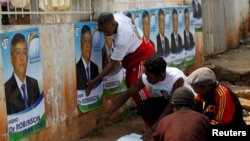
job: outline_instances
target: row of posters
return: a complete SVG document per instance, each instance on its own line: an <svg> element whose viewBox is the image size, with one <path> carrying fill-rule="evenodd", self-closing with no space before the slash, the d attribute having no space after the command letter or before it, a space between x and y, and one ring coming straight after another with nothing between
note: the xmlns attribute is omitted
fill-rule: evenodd
<svg viewBox="0 0 250 141"><path fill-rule="evenodd" d="M133 20L132 21L138 28L140 34L141 32L141 37L147 41L153 44L158 55L163 56L170 66L181 68L182 67L186 67L191 64L195 63L195 42L194 35L196 31L202 30L201 14L197 15L193 10L194 7L190 5L190 6L173 7L169 7L148 9L132 10L122 12Z"/></svg>
<svg viewBox="0 0 250 141"><path fill-rule="evenodd" d="M4 81L5 92L7 112L9 140L14 141L22 139L46 128L46 115L44 101L43 79L39 29L37 28L29 28L29 29L7 32L0 34L3 65ZM154 45L156 52L163 56L170 66L185 67L195 62L195 42L193 38L194 33L202 30L201 15L195 15L193 10L194 6L181 6L183 7L160 8L131 11L124 11L124 14L131 17L134 23L138 28L141 38L147 38ZM127 89L124 79L124 70L121 65L117 65L112 72L95 85L89 96L86 96L85 91L88 80L92 79L99 74L109 61L110 54L113 47L112 38L106 37L98 31L97 22L76 22L74 25L74 39L75 59L77 82L77 101L79 110L84 113L97 109L103 106L103 97L109 95L120 93L126 91ZM185 33L190 33L187 39ZM165 42L157 40L163 38ZM177 36L177 41L173 38ZM190 30L186 31L187 27Z"/></svg>

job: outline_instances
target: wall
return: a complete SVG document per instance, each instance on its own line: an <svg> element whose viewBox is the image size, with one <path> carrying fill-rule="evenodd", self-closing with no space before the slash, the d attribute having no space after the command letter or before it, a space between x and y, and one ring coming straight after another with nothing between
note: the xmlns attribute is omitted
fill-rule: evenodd
<svg viewBox="0 0 250 141"><path fill-rule="evenodd" d="M205 56L209 56L213 54L217 54L225 51L230 48L237 48L239 43L239 40L242 39L243 35L241 30L241 26L243 26L243 31L246 31L249 27L248 23L249 19L249 0L213 0L209 1L205 0L202 0L203 18L204 27L203 32L204 36L204 48ZM246 23L244 25L244 27L242 23Z"/></svg>
<svg viewBox="0 0 250 141"><path fill-rule="evenodd" d="M109 96L104 99L104 103L105 107L83 114L79 111L77 106L76 89L75 58L73 28L73 24L56 24L52 25L38 25L35 27L39 27L40 33L41 54L42 58L43 76L43 82L45 98L45 102L46 120L47 128L31 136L26 139L27 141L31 140L42 141L55 141L59 140L70 141L76 141L96 127L95 121L96 117L110 106L118 95ZM7 125L5 100L3 79L0 79L0 113L1 111L0 120L0 140L2 141L7 140ZM33 27L33 25L27 26L23 26L6 26L0 27L1 32L17 30ZM3 74L2 57L0 57L0 77L3 78ZM127 106L132 104L131 100L127 102ZM123 109L122 108L116 113L120 113Z"/></svg>

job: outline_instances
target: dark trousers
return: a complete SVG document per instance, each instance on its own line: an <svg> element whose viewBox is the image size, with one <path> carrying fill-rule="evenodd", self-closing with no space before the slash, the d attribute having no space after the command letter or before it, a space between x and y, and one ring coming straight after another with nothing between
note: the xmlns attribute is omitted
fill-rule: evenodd
<svg viewBox="0 0 250 141"><path fill-rule="evenodd" d="M147 120L151 125L151 126L156 123L157 119L158 120L162 113L165 109L168 103L168 99L167 99L164 97L151 97L141 102L137 107L137 114L143 117L143 119Z"/></svg>

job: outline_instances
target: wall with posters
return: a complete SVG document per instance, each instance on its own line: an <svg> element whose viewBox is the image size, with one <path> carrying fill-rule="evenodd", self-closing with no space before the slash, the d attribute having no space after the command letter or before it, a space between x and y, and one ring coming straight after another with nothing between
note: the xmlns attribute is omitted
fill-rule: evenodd
<svg viewBox="0 0 250 141"><path fill-rule="evenodd" d="M100 54L101 50L104 46L104 42L97 38L103 38L101 34L96 31L96 23L81 22L72 24L49 25L27 26L11 26L8 28L1 29L1 33L14 32L21 30L27 30L31 28L38 28L39 30L40 43L41 51L42 79L44 94L44 105L46 116L45 115L46 123L46 127L42 128L41 131L35 132L26 137L29 140L76 140L80 139L84 135L92 130L96 126L94 118L107 109L112 104L118 93L125 90L122 80L123 78L121 71L115 71L105 78L103 93L98 92L98 86L97 91L93 91L99 99L103 98L100 103L94 99L93 101L98 103L96 105L92 103L92 100L88 101L84 95L84 88L77 88L77 81L78 77L76 73L76 65L81 57L80 43L81 41L80 36L82 28L87 25L90 29L92 34L92 51L91 60L97 64L99 72L101 71L103 67L101 63ZM1 112L0 119L1 124L0 131L1 139L5 140L10 137L5 135L8 132L5 127L9 126L6 110L6 105L4 91L4 79L0 79L0 85L0 108ZM167 36L170 37L170 31L172 31L171 14L174 8L163 8L164 13L168 13ZM183 10L181 7L177 7L179 13L181 13L178 19L179 20L178 25L183 31L184 27ZM0 70L3 77L5 75L4 70L5 66L3 64L4 60L0 57L1 68ZM153 16L151 15L153 25L158 25L157 13ZM152 38L155 43L158 30L157 28L152 28L154 39ZM158 12L158 9L149 9L149 13L153 14ZM138 18L134 21L139 24L141 15L138 14ZM121 112L124 109L120 109L117 113Z"/></svg>
<svg viewBox="0 0 250 141"><path fill-rule="evenodd" d="M118 95L119 91L124 91L123 87L119 89L111 89L115 87L107 87L106 91L109 91L110 96L106 94L102 101L102 106L95 109L88 109L90 112L82 110L78 107L76 77L76 63L79 59L78 49L76 49L75 39L76 31L73 24L62 24L58 25L49 25L27 26L9 26L11 28L1 29L1 36L4 32L11 37L19 31L24 32L26 41L32 39L37 40L36 36L29 36L28 31L32 28L40 30L38 31L35 30L39 38L40 42L31 41L31 44L35 44L35 46L40 46L40 64L34 63L29 63L27 71L27 74L36 78L39 80L40 90L43 90L44 96L44 102L45 118L45 125L40 127L40 130L35 133L32 127L22 132L23 133L30 133L22 137L17 136L13 137L14 139L23 138L30 140L42 141L43 140L79 140L84 135L91 131L96 125L94 118L106 110L113 102ZM2 79L0 79L0 113L0 121L1 125L0 130L0 140L5 140L10 139L10 134L7 134L10 123L17 123L15 117L13 121L7 116L5 96L5 89L4 84L12 72L11 70L6 70L6 65L10 65L7 68L11 68L11 64L6 62L6 58L9 62L9 57L4 57L5 55L10 55L10 53L5 54L1 43L0 55L1 53L0 62L0 72ZM110 77L106 79L111 79L106 81L112 82L112 73ZM124 108L130 105L133 101L129 101ZM80 25L81 28L84 24L82 23L76 23L75 25ZM122 112L123 108L121 108L116 114ZM1 41L5 41L4 35L2 37ZM41 109L38 114L43 114ZM113 74L118 74L120 73L113 72ZM32 71L32 69L34 69L39 71ZM43 119L41 115L39 119ZM32 57L36 58L38 57L34 56ZM26 116L24 119L28 119ZM34 123L37 123L37 119ZM117 85L116 87L122 85ZM77 41L79 45L79 41Z"/></svg>
<svg viewBox="0 0 250 141"><path fill-rule="evenodd" d="M43 82L44 98L44 103L46 115L46 127L40 131L33 133L26 138L26 140L34 140L38 141L51 140L77 140L90 131L95 127L95 121L92 117L97 117L100 113L107 109L113 102L117 95L105 96L103 102L104 107L96 109L90 112L83 113L78 106L77 95L77 89L75 67L76 64L79 59L79 55L76 55L76 46L75 39L78 39L75 34L76 31L75 24L40 25L36 26L32 25L20 26L1 26L0 29L1 33L8 32L13 32L38 27L40 40L42 74L43 80L39 82ZM6 108L4 83L5 83L4 78L5 74L2 55L3 53L1 48L0 51L0 77L4 79L0 80L0 114L0 136L0 140L7 140L8 136L7 135L8 120ZM204 57L203 44L203 32L199 32L195 32L194 38L196 38L196 64L201 65ZM235 5L241 6L233 17L236 15L237 19L241 17L239 13L243 9L248 9L239 3L245 0L240 0L242 1ZM238 25L229 24L235 26L232 31L238 34ZM216 38L210 32L210 37L206 38L207 42L211 41L211 37ZM154 9L148 9L150 14L154 13ZM151 27L152 32L156 32L157 28ZM233 9L235 2L231 5L227 5L227 7L232 7ZM157 21L152 21L153 25L157 25ZM155 15L150 17L153 19L158 15ZM140 19L136 19L135 22L138 23ZM212 12L207 9L206 13ZM242 12L244 16L247 12ZM206 46L207 48L211 48L210 46ZM230 17L231 13L227 15ZM201 1L205 3L205 0ZM82 22L80 26L83 26ZM216 42L210 42L214 44ZM235 20L230 20L231 22ZM204 28L201 29L204 31Z"/></svg>
<svg viewBox="0 0 250 141"><path fill-rule="evenodd" d="M179 68L183 68L195 63L195 47L196 49L195 40L195 33L196 35L195 29L197 30L201 28L202 22L197 27L195 24L196 21L194 16L193 7L191 6L177 6L175 7L167 7L148 9L132 10L124 11L123 14L130 16L133 21L135 25L141 29L143 33L143 39L153 44L158 55L163 56L166 61L167 61L169 66L177 67Z"/></svg>

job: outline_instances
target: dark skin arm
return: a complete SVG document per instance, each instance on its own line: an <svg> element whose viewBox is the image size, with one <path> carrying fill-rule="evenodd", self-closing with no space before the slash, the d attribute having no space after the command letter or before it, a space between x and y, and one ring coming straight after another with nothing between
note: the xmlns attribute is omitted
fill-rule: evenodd
<svg viewBox="0 0 250 141"><path fill-rule="evenodd" d="M110 119L111 115L123 105L126 103L126 102L131 96L139 91L145 86L142 81L142 78L140 77L135 84L126 91L126 92L119 94L119 96L115 101L113 105L109 108L109 110L102 114L100 116L97 120L96 122L97 124L101 124L105 123Z"/></svg>
<svg viewBox="0 0 250 141"><path fill-rule="evenodd" d="M95 84L108 74L112 71L115 66L121 62L119 61L115 61L117 60L110 59L110 61L107 65L98 76L97 76L93 79L89 81L88 80L86 91L86 96L90 96L89 95L94 85Z"/></svg>
<svg viewBox="0 0 250 141"><path fill-rule="evenodd" d="M146 138L146 140L150 140L150 137L153 132L154 132L154 128L155 130L160 120L167 115L169 115L170 114L172 110L171 97L171 95L168 102L168 104L163 112L155 124L151 126L153 127L149 128L148 128L141 138L145 140ZM182 78L180 78L174 83L173 88L171 94L178 88L183 86L184 84L184 79Z"/></svg>

